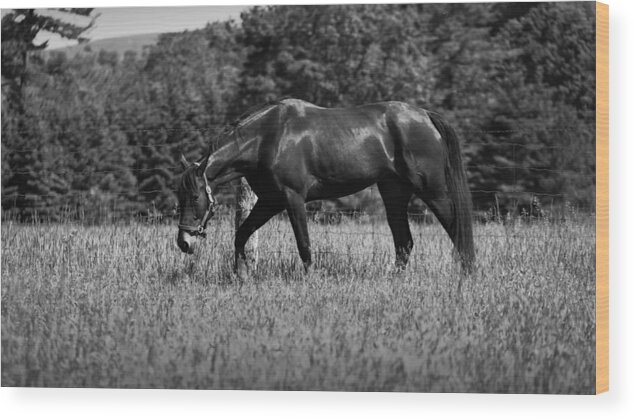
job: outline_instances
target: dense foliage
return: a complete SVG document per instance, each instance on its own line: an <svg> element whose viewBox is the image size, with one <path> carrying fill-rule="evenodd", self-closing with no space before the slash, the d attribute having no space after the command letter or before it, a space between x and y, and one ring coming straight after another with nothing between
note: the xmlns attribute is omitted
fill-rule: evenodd
<svg viewBox="0 0 634 420"><path fill-rule="evenodd" d="M215 22L200 30L161 35L158 44L146 47L143 54L86 50L72 57L62 52L40 52L21 41L21 32L4 34L12 22L4 15L2 40L2 209L18 209L21 218L59 217L64 211L92 218L150 211L169 215L174 205L174 180L179 171L176 159L182 151L189 158L198 157L214 140L224 125L252 106L284 96L298 97L323 106L346 106L381 100L400 100L443 113L462 134L469 177L477 207L486 208L494 199L494 191L500 199L526 199L536 193L560 203L565 201L592 209L594 204L595 72L595 12L593 3L486 3L478 4L358 5L253 7L241 15L241 22ZM70 34L77 39L81 31Z"/></svg>

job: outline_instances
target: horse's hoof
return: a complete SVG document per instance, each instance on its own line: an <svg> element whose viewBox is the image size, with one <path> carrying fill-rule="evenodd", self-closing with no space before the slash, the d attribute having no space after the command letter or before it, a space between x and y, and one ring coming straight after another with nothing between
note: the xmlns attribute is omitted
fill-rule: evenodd
<svg viewBox="0 0 634 420"><path fill-rule="evenodd" d="M248 267L245 260L239 260L236 262L235 271L236 277L239 282L243 282L248 279L249 272Z"/></svg>
<svg viewBox="0 0 634 420"><path fill-rule="evenodd" d="M236 272L236 278L239 283L244 283L248 278L248 274L246 270L241 270Z"/></svg>
<svg viewBox="0 0 634 420"><path fill-rule="evenodd" d="M398 276L404 276L406 272L406 265L399 262L400 263L395 263L392 267L391 271L393 275Z"/></svg>

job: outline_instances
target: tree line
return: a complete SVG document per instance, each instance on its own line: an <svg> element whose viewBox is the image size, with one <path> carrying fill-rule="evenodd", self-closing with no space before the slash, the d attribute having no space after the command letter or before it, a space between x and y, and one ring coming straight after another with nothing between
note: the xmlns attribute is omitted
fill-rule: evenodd
<svg viewBox="0 0 634 420"><path fill-rule="evenodd" d="M291 6L253 7L242 13L240 21L214 22L199 30L165 34L141 53L85 50L73 56L33 46L32 28L56 31L79 39L82 29L42 23L19 29L33 15L17 9L2 18L2 207L23 219L46 218L55 220L68 213L88 217L149 212L161 215L173 214L180 153L193 160L215 145L223 128L250 107L291 95L326 107L349 106L383 100L399 100L444 114L462 137L466 165L476 207L485 208L495 200L527 199L534 195L593 209L595 182L595 11L593 3L517 3ZM92 9L64 9L88 17Z"/></svg>

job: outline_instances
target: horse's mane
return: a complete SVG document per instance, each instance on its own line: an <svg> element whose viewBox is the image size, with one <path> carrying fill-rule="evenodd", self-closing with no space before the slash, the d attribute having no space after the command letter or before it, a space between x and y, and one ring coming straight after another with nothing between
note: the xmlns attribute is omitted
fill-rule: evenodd
<svg viewBox="0 0 634 420"><path fill-rule="evenodd" d="M235 133L236 133L242 128L262 115L272 108L280 104L284 100L290 97L282 97L277 99L268 101L254 106L248 109L237 117L237 118L230 123L224 126L222 130L210 146L209 153L212 154L214 149L222 145L224 140L228 138Z"/></svg>
<svg viewBox="0 0 634 420"><path fill-rule="evenodd" d="M265 102L265 103L254 106L250 108L246 111L241 114L236 120L229 124L230 127L235 128L240 128L252 121L267 111L275 106L279 105L284 100L289 98L287 97L283 97L274 100Z"/></svg>

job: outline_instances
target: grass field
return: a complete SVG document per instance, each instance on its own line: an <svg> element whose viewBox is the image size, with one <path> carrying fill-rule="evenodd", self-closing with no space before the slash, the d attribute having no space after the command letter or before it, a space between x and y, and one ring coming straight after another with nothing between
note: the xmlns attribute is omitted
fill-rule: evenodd
<svg viewBox="0 0 634 420"><path fill-rule="evenodd" d="M593 393L595 364L595 234L593 217L582 217L560 224L479 225L475 227L478 267L458 292L458 272L452 260L450 241L436 225L412 225L416 245L406 273L392 273L392 240L386 225L347 221L337 226L310 225L315 267L309 274L303 274L288 221L274 219L260 231L258 264L250 280L242 284L232 281L233 235L229 220L218 221L210 228L205 244L197 255L185 256L176 248L176 227L156 225L87 226L2 224L2 386L190 388L446 392Z"/></svg>

